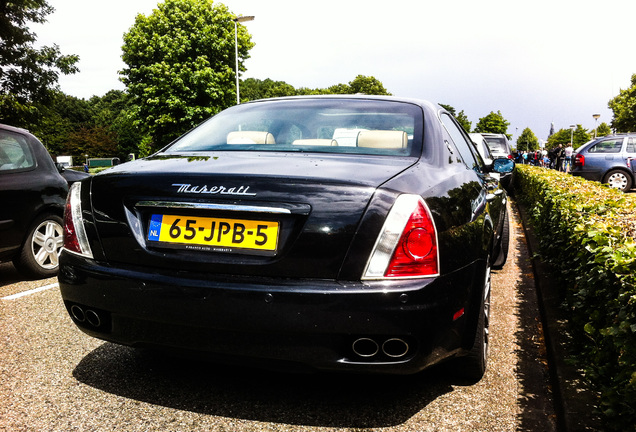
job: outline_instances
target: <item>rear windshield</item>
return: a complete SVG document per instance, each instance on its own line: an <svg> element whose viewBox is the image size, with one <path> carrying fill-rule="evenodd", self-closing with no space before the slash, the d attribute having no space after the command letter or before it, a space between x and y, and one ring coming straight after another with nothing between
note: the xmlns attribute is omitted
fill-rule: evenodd
<svg viewBox="0 0 636 432"><path fill-rule="evenodd" d="M12 171L24 169L29 169L35 166L35 159L28 144L23 136L8 131L0 130L0 171Z"/></svg>
<svg viewBox="0 0 636 432"><path fill-rule="evenodd" d="M508 149L506 143L506 139L503 137L484 137L491 151L496 152L500 152L507 153Z"/></svg>
<svg viewBox="0 0 636 432"><path fill-rule="evenodd" d="M413 155L421 149L422 135L422 109L415 105L401 102L357 99L318 99L307 99L268 101L240 105L223 111L179 139L163 151L169 153L183 152L256 150L260 151L313 152L394 155Z"/></svg>

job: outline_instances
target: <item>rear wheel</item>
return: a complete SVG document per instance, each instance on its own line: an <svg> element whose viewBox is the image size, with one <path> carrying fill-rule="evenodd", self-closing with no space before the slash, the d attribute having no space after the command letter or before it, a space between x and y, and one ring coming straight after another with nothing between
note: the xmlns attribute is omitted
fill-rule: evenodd
<svg viewBox="0 0 636 432"><path fill-rule="evenodd" d="M489 345L490 304L491 290L491 282L490 267L487 267L484 285L484 295L481 304L474 342L473 346L467 355L458 359L456 366L457 368L457 375L473 383L478 382L483 376L486 370Z"/></svg>
<svg viewBox="0 0 636 432"><path fill-rule="evenodd" d="M18 257L14 260L14 264L19 271L28 276L36 278L46 278L55 276L58 271L58 259L60 251L63 245L63 220L57 215L50 214L41 216L35 220L31 227Z"/></svg>
<svg viewBox="0 0 636 432"><path fill-rule="evenodd" d="M506 212L500 241L498 253L496 258L492 265L496 269L501 269L504 265L507 260L508 253L510 240L509 227L509 220L508 213Z"/></svg>
<svg viewBox="0 0 636 432"><path fill-rule="evenodd" d="M624 192L628 192L631 188L632 184L632 180L630 176L625 172L621 170L612 170L605 175L604 183L607 183L610 187L618 189Z"/></svg>

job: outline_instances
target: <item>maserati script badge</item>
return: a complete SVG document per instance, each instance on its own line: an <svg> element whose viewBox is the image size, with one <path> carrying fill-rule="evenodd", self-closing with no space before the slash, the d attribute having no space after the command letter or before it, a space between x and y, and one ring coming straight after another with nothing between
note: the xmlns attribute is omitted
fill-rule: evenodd
<svg viewBox="0 0 636 432"><path fill-rule="evenodd" d="M248 193L249 186L230 187L230 188L221 185L215 186L210 186L206 185L200 186L188 184L173 184L171 185L178 188L177 193L207 194L231 195L250 196L256 196L256 193Z"/></svg>

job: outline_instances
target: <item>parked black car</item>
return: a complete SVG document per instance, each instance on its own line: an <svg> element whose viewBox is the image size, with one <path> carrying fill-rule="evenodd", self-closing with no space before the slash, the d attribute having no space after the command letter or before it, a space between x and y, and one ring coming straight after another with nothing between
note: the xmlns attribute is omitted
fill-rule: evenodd
<svg viewBox="0 0 636 432"><path fill-rule="evenodd" d="M90 176L90 174L86 172L74 170L75 169L66 168L60 164L56 164L58 170L62 176L67 182L69 186L75 182L80 181Z"/></svg>
<svg viewBox="0 0 636 432"><path fill-rule="evenodd" d="M63 243L62 219L68 187L67 183L58 171L52 159L42 144L31 134L24 130L0 124L0 261L13 261L17 269L29 277L41 278L55 276L58 270L58 256Z"/></svg>
<svg viewBox="0 0 636 432"><path fill-rule="evenodd" d="M351 96L287 98L250 102L227 109L152 156L109 169L71 187L65 221L65 237L59 279L63 299L73 321L88 335L125 345L182 350L221 359L250 359L257 364L301 364L315 369L383 373L414 373L443 360L457 358L457 373L476 380L484 373L487 358L491 267L505 262L506 194L490 176L466 134L448 112L428 102L385 97ZM502 159L493 162L494 171L510 171L515 163Z"/></svg>
<svg viewBox="0 0 636 432"><path fill-rule="evenodd" d="M573 155L573 166L570 174L587 179L606 183L611 187L627 192L634 186L635 182L636 162L636 134L619 134L602 137L589 142L578 148Z"/></svg>

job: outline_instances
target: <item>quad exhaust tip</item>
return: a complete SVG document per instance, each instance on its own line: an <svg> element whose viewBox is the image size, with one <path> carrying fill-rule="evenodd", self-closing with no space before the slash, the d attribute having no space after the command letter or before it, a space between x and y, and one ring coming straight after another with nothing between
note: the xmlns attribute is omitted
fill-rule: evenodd
<svg viewBox="0 0 636 432"><path fill-rule="evenodd" d="M355 340L352 344L352 351L358 356L366 359L370 359L380 354L381 353L388 357L395 359L399 359L405 357L409 352L409 346L407 342L400 338L390 338L379 342L371 338L363 337Z"/></svg>

